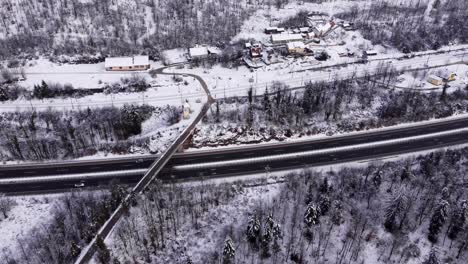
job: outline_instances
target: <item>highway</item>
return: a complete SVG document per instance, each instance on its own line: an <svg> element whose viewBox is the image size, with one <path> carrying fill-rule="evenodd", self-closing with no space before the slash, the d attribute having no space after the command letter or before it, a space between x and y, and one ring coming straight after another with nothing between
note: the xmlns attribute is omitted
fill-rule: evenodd
<svg viewBox="0 0 468 264"><path fill-rule="evenodd" d="M254 145L250 146L233 148L221 148L216 150L194 151L175 154L162 171L160 175L162 179L184 179L202 176L219 177L227 174L237 175L263 171L267 165L273 170L277 170L294 167L315 166L354 160L359 160L410 152L422 149L435 148L463 143L468 143L468 133L438 136L433 139L422 139L414 142L393 144L389 146L353 151L343 151L338 153L317 155L312 158L304 158L271 163L258 163L245 166L228 166L216 169L197 169L186 171L179 171L172 168L183 165L236 160L280 154L295 153L303 151L318 150L399 139L440 132L456 130L462 128L468 128L468 117L464 116L436 122L425 122L407 126L401 126L372 131L354 133L350 135L336 136L307 140L279 143ZM122 183L132 184L138 181L143 173L134 170L144 171L158 156L146 156L143 157L87 161L51 164L18 165L0 167L0 179L11 178L26 178L35 177L42 178L42 181L26 184L0 184L0 192L10 192L41 191L73 188L76 183L81 182L76 177L58 181L54 180L52 176L76 174L92 174L107 172L106 176L86 177L85 182L86 186L93 186L106 185L112 178L116 178ZM134 171L131 173L121 173L127 171ZM51 180L44 181L47 177Z"/></svg>

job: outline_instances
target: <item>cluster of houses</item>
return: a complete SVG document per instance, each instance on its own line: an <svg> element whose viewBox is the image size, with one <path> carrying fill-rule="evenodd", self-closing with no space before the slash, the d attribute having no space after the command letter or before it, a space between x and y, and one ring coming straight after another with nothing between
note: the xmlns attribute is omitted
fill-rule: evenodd
<svg viewBox="0 0 468 264"><path fill-rule="evenodd" d="M301 27L290 29L289 31L285 31L284 28L277 28L271 27L265 29L265 33L271 35L271 40L272 44L276 45L287 44L288 42L301 41L305 41L309 42L320 43L320 38L325 36L335 28L338 27L333 20L325 22L319 23L315 26L311 27ZM273 29L281 29L279 30L271 30Z"/></svg>

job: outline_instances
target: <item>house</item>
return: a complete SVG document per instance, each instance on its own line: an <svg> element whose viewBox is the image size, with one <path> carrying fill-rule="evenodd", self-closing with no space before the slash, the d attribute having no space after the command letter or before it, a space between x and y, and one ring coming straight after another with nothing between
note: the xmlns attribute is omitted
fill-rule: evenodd
<svg viewBox="0 0 468 264"><path fill-rule="evenodd" d="M283 33L285 29L284 28L274 27L269 27L265 28L265 34L278 34Z"/></svg>
<svg viewBox="0 0 468 264"><path fill-rule="evenodd" d="M285 30L284 28L280 27L281 28L275 27L268 27L266 28L265 28L264 32L267 34L279 34L284 32Z"/></svg>
<svg viewBox="0 0 468 264"><path fill-rule="evenodd" d="M369 56L376 56L378 54L377 51L373 50L369 50L365 51L366 55Z"/></svg>
<svg viewBox="0 0 468 264"><path fill-rule="evenodd" d="M277 33L277 29L279 28L276 27L267 27L267 29L266 27L264 31L265 33L266 34L275 34Z"/></svg>
<svg viewBox="0 0 468 264"><path fill-rule="evenodd" d="M252 58L261 57L262 57L262 45L259 43L255 43L251 46L250 50L250 54Z"/></svg>
<svg viewBox="0 0 468 264"><path fill-rule="evenodd" d="M287 48L289 53L292 54L303 54L305 53L305 49L306 47L304 43L299 41L293 41L295 42L291 42L287 43Z"/></svg>
<svg viewBox="0 0 468 264"><path fill-rule="evenodd" d="M300 33L308 33L309 31L309 27L303 27L299 28Z"/></svg>
<svg viewBox="0 0 468 264"><path fill-rule="evenodd" d="M191 59L198 58L204 58L208 57L209 54L208 49L207 47L199 46L195 46L197 47L189 48L189 56Z"/></svg>
<svg viewBox="0 0 468 264"><path fill-rule="evenodd" d="M442 78L439 77L434 75L430 75L427 80L430 83L436 86L442 85L443 81Z"/></svg>
<svg viewBox="0 0 468 264"><path fill-rule="evenodd" d="M106 71L133 71L146 70L150 68L149 57L147 56L135 56L133 57L120 57L106 58L105 61L105 67Z"/></svg>
<svg viewBox="0 0 468 264"><path fill-rule="evenodd" d="M289 42L300 41L304 40L303 39L303 37L299 34L276 34L278 35L273 35L271 36L271 40L273 44L285 44Z"/></svg>
<svg viewBox="0 0 468 264"><path fill-rule="evenodd" d="M207 48L209 55L211 55L216 56L221 54L222 52L222 50L220 48L216 47L207 47Z"/></svg>

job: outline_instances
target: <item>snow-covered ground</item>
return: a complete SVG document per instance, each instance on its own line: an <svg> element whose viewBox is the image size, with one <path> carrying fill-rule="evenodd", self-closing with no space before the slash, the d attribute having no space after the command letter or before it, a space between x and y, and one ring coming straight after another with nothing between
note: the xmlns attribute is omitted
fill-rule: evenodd
<svg viewBox="0 0 468 264"><path fill-rule="evenodd" d="M130 260L136 261L145 259L146 252L150 252L148 261L171 263L185 263L189 258L195 263L205 263L212 258L221 258L225 240L228 236L234 240L236 251L235 257L236 261L252 263L278 263L277 255L271 251L272 255L265 258L260 257L263 248L251 250L245 239L247 227L253 214L261 214L260 221L264 222L267 215L271 214L282 230L280 257L282 263L289 263L288 257L299 250L308 252L309 246L323 248L323 259L331 261L342 253L340 249L348 239L360 240L355 258L348 257L351 263L387 263L383 260L389 258L396 260L405 257L403 263L419 264L426 259L433 245L427 240L428 225L433 209L426 212L423 222L418 224L416 218L408 217L408 224L404 226L406 236L401 237L384 229L383 220L385 202L399 190L405 190L403 180L391 179L390 175L400 171L400 166L412 164L413 171L418 171L416 155L430 155L435 151L425 151L399 156L394 156L384 160L372 160L309 168L310 174L301 169L289 171L248 175L225 179L216 179L195 183L183 183L176 193L190 192L195 200L200 199L198 195L199 190L209 209L200 213L197 202L185 209L175 213L177 216L174 224L165 224L165 248L153 251L151 245L143 246L141 238L148 239L146 228L157 226L157 219L153 219L154 223L150 223L148 213L156 213L140 207L132 209L132 214L121 222L106 241L114 257L121 261ZM313 228L315 241L301 249L294 246L289 252L288 241L295 243L303 241L306 228L303 223L306 199L318 200L319 192L308 193L305 186L312 185L315 189L321 183L323 178L328 178L331 185L332 207L334 199L340 200L343 207L338 210L343 220L333 226L327 216L321 216L320 224ZM354 180L364 179L367 172L370 178L380 170L384 170L384 176L375 196L369 201L360 194L352 194L354 188L361 185ZM439 234L439 243L435 245L437 255L442 259L453 258L453 263L464 263L462 259L454 259L460 242L443 239L445 227ZM417 197L410 211L412 215L420 212L419 205L425 199ZM233 198L224 199L225 187L231 185ZM219 196L215 207L211 203L210 198L215 191ZM352 230L357 230L357 223L362 224L361 236L355 235ZM307 260L315 259L316 255L305 254L301 256ZM176 198L176 205L187 206L183 199ZM395 251L390 249L397 239L402 244L396 244ZM323 241L324 237L331 236L324 247ZM356 179L340 179L341 176L355 177ZM456 161L458 165L464 162L463 157ZM334 215L336 211L330 210L327 215ZM457 146L446 149L459 149L464 146ZM300 208L298 214L294 213L296 207ZM286 188L290 190L287 194L283 193ZM133 229L129 232L123 230L127 228ZM408 195L415 194L408 190ZM423 177L419 174L413 177ZM291 226L291 221L297 224Z"/></svg>
<svg viewBox="0 0 468 264"><path fill-rule="evenodd" d="M38 84L43 80L47 82L64 84L68 83L72 84L75 88L82 87L94 88L101 87L108 83L118 82L123 77L129 77L133 74L141 75L147 79L152 85L146 92L136 93L121 93L111 94L97 93L92 95L76 98L53 98L41 100L21 98L14 101L5 101L0 104L0 111L13 111L25 109L29 109L43 110L51 107L57 110L68 110L108 106L122 106L125 104L149 104L153 106L159 106L172 105L181 106L187 99L191 105L199 104L206 100L206 96L199 82L192 77L182 77L182 82L175 82L171 75L157 75L154 80L147 72L106 72L102 64L59 65L43 60L39 60L36 65L26 69L27 79L19 84L32 89L33 85ZM36 74L29 74L27 73L41 68L44 67L44 71ZM159 67L157 62L152 64L154 68ZM100 80L104 83L98 84Z"/></svg>
<svg viewBox="0 0 468 264"><path fill-rule="evenodd" d="M414 72L409 72L405 73L398 77L398 82L394 85L397 87L416 89L425 90L429 92L436 90L441 90L444 85L434 85L428 82L428 78L431 74L437 76L441 72L446 71L450 73L455 73L457 76L455 81L449 82L450 88L447 90L448 92L453 91L459 88L464 89L468 84L468 65L464 64L459 64L455 65L450 65L442 67L425 70Z"/></svg>
<svg viewBox="0 0 468 264"><path fill-rule="evenodd" d="M299 87L310 81L324 81L331 80L336 76L339 78L347 78L356 73L357 76L363 76L367 71L371 73L379 69L382 65L382 61L371 61L366 64L351 64L347 66L342 66L338 70L333 68L322 70L321 67L326 66L332 66L338 62L330 62L317 64L316 60L310 57L304 57L299 59L289 58L284 62L263 67L253 71L243 66L231 69L222 67L217 65L209 69L199 68L187 69L174 69L175 72L186 72L198 75L206 81L214 98L221 98L233 96L246 96L249 89L252 88L255 95L262 95L266 88L271 87L272 82L280 81L291 87ZM454 51L450 54L444 54L430 55L429 63L427 63L428 57L422 56L404 60L392 60L392 65L399 70L403 70L419 68L424 68L427 64L429 67L440 66L461 61L458 55L463 54L465 51ZM313 66L310 66L312 61Z"/></svg>
<svg viewBox="0 0 468 264"><path fill-rule="evenodd" d="M0 259L4 259L2 252L10 251L12 254L8 255L16 255L20 254L20 248L19 240L24 244L29 237L29 233L35 228L47 223L51 216L52 211L56 198L60 195L34 195L32 196L25 196L11 197L16 203L8 214L8 218L4 219L0 218Z"/></svg>

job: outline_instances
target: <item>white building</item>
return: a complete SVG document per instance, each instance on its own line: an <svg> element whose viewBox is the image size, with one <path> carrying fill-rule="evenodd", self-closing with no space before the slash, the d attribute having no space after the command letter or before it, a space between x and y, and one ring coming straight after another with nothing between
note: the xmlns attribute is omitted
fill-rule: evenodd
<svg viewBox="0 0 468 264"><path fill-rule="evenodd" d="M367 56L375 56L379 53L375 50L367 50L366 52Z"/></svg>
<svg viewBox="0 0 468 264"><path fill-rule="evenodd" d="M190 48L189 49L189 54L190 58L204 58L208 57L209 52L207 47L197 46L198 47Z"/></svg>
<svg viewBox="0 0 468 264"><path fill-rule="evenodd" d="M133 57L122 57L106 58L105 61L105 69L108 71L131 71L146 70L150 68L149 57L147 56L135 56Z"/></svg>
<svg viewBox="0 0 468 264"><path fill-rule="evenodd" d="M302 41L303 39L302 35L300 34L278 34L276 35L271 35L271 40L273 44L284 44L290 42L298 41Z"/></svg>
<svg viewBox="0 0 468 264"><path fill-rule="evenodd" d="M306 47L304 43L300 41L293 41L295 42L291 42L287 43L288 52L292 54L300 54L305 52L305 49Z"/></svg>
<svg viewBox="0 0 468 264"><path fill-rule="evenodd" d="M438 86L442 84L443 82L442 78L439 77L434 75L431 75L429 76L427 81L432 84L436 86Z"/></svg>

